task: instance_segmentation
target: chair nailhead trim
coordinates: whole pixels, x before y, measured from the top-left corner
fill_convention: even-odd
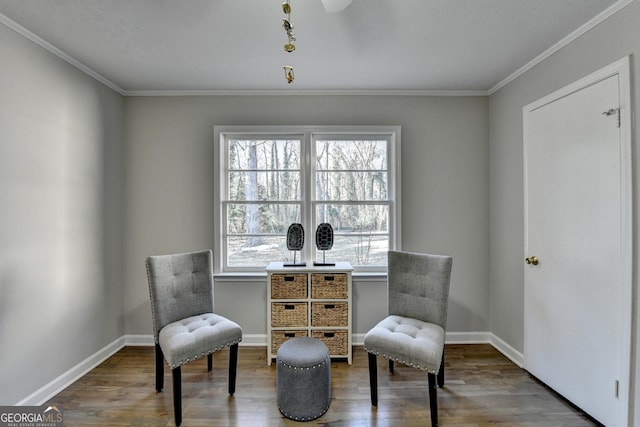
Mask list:
[[[407,363],[407,362],[396,357],[392,357],[388,355],[373,351],[370,350],[366,348],[364,348],[367,352],[375,354],[375,355],[407,365],[416,369],[422,370],[428,372],[428,373],[437,374],[439,370],[439,368],[436,370],[431,370],[425,367],[423,367],[419,365],[415,365],[412,363]]]
[[[207,356],[214,353],[227,347],[229,347],[238,343],[242,340],[241,339],[239,340],[235,340],[225,344],[219,347],[217,347],[207,352],[203,352],[199,357],[191,358],[187,358],[186,360],[182,360],[177,363],[178,364],[170,365],[171,370],[172,369],[182,366],[182,365],[198,359],[202,357]]]

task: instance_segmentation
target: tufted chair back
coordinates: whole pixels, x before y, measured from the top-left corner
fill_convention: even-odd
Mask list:
[[[213,288],[212,265],[212,253],[210,249],[205,251],[148,257],[145,261],[149,285],[155,342],[159,343],[159,331],[168,324],[191,316],[213,312]]]
[[[388,251],[388,307],[389,315],[397,315],[436,324],[445,329],[447,317],[447,311],[452,258],[447,256],[394,251]]]

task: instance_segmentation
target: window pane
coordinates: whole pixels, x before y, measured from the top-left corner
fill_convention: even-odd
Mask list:
[[[331,200],[338,201],[384,201],[388,200],[388,192],[387,173],[374,171],[362,171],[360,172],[318,172],[316,175],[316,200],[323,201],[327,201]]]
[[[285,259],[289,252],[286,247],[286,236],[260,236],[260,243],[252,242],[253,237],[227,237],[227,262],[230,267],[250,267],[257,266],[264,267],[270,262]]]
[[[316,220],[318,224],[325,222],[331,224],[335,233],[362,233],[366,234],[371,233],[388,233],[388,222],[389,206],[386,204],[366,205],[346,204],[318,204],[316,207]]]
[[[316,140],[316,169],[320,171],[323,170],[368,170],[385,171],[388,169],[387,164],[387,140],[322,140]]]
[[[334,244],[331,250],[326,251],[324,255],[324,261],[329,262],[344,261],[349,262],[353,265],[366,265],[370,266],[377,265],[386,265],[387,261],[388,241],[388,235],[352,233],[346,234],[334,234]],[[318,251],[316,257],[318,262],[323,262],[323,251]]]
[[[228,170],[300,170],[300,153],[301,141],[298,139],[290,140],[270,139],[228,139]]]
[[[388,220],[389,206],[385,204],[367,205],[346,204],[342,205],[334,204],[317,204],[316,209],[316,223],[328,222],[332,225],[334,232],[334,244],[329,256],[342,261],[348,261],[355,265],[386,265],[386,254],[389,248]],[[322,257],[321,250],[317,256]]]
[[[251,171],[237,171],[229,173],[228,188],[228,200],[233,201],[259,201],[263,200],[276,201],[297,201],[301,199],[300,177],[300,173],[287,171],[280,172],[274,171],[263,172]]]
[[[231,203],[226,206],[228,228],[227,229],[228,233],[235,234],[286,234],[289,225],[293,223],[300,223],[300,215],[301,209],[299,204],[253,204]]]

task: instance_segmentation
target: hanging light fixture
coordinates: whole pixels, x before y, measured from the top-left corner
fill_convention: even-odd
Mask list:
[[[291,84],[294,80],[294,72],[293,67],[289,66],[283,66],[285,77],[285,78],[287,81],[287,83]]]
[[[292,53],[295,49],[295,45],[294,43],[296,39],[293,31],[294,27],[291,21],[290,15],[291,11],[290,0],[285,1],[282,5],[283,12],[288,16],[282,19],[283,23],[283,28],[284,28],[288,38],[288,42],[284,46],[284,51]]]
[[[286,0],[282,5],[282,10],[287,16],[282,19],[283,23],[282,25],[286,33],[288,38],[288,42],[284,46],[284,50],[289,53],[294,52],[296,48],[295,43],[296,39],[294,33],[294,27],[291,21],[291,9],[290,0]],[[290,84],[294,81],[294,76],[293,67],[286,65],[288,66],[283,66],[286,81]]]

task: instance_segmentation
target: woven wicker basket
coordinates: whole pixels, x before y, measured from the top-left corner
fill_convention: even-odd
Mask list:
[[[272,331],[271,337],[272,349],[272,354],[277,354],[277,350],[283,343],[292,338],[297,337],[304,337],[308,336],[307,331],[305,330],[299,330],[295,331]]]
[[[328,299],[332,298],[339,299],[347,299],[348,295],[347,275],[344,273],[331,274],[317,273],[313,273],[311,276],[311,294],[313,299]]]
[[[272,302],[271,307],[271,311],[272,327],[300,326],[301,327],[307,326],[308,322],[308,303],[304,302]]]
[[[312,326],[348,326],[348,302],[312,302],[311,310]]]
[[[312,337],[319,339],[328,347],[330,355],[341,355],[348,356],[348,336],[346,330],[316,330],[312,332]]]
[[[271,299],[288,299],[307,298],[307,274],[301,273],[303,274],[272,274],[271,279]]]

